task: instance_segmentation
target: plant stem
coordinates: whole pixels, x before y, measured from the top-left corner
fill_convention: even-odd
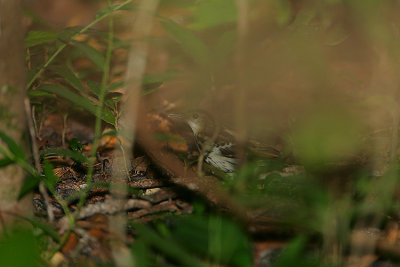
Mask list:
[[[103,67],[103,72],[100,90],[99,97],[99,102],[97,106],[96,114],[95,127],[95,134],[92,146],[91,153],[89,160],[88,169],[86,180],[87,187],[91,186],[95,160],[96,160],[96,155],[101,133],[101,115],[104,104],[104,101],[106,93],[107,85],[109,77],[110,65],[112,53],[113,45],[114,34],[113,29],[113,19],[114,18],[110,17],[109,22],[108,43],[106,52],[105,63]],[[82,195],[79,201],[77,210],[74,216],[78,216],[80,210],[84,204],[87,197],[87,193]],[[110,1],[108,1],[110,7]]]

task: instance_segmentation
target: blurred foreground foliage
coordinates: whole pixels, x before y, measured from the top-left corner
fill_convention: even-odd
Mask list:
[[[396,194],[399,179],[398,150],[399,104],[397,100],[399,80],[399,20],[396,12],[400,6],[397,1],[379,1],[375,0],[353,1],[326,0],[320,1],[244,1],[249,10],[238,9],[234,0],[171,1],[161,1],[153,36],[150,40],[151,51],[149,60],[160,55],[166,57],[163,67],[148,70],[143,80],[143,96],[159,92],[185,106],[206,109],[223,125],[235,125],[236,103],[242,101],[245,121],[237,124],[246,127],[247,134],[267,142],[276,139],[285,140],[281,158],[270,160],[255,158],[244,163],[237,173],[220,183],[246,210],[259,211],[260,216],[273,217],[283,224],[297,228],[296,235],[274,262],[274,266],[345,266],[352,250],[351,231],[360,225],[381,228],[390,217],[398,221],[399,204]],[[60,101],[79,112],[87,112],[118,130],[119,107],[124,85],[124,70],[112,71],[105,85],[102,78],[108,66],[127,56],[130,40],[119,39],[116,34],[91,27],[104,19],[118,15],[119,10],[137,11],[137,6],[127,1],[112,4],[101,10],[87,27],[78,26],[61,29],[39,27],[28,32],[26,38],[29,96],[36,109],[39,125],[46,114],[57,112],[56,107]],[[128,226],[137,235],[131,251],[138,266],[156,266],[174,264],[182,266],[253,266],[253,236],[238,223],[210,208],[186,217],[172,216],[146,225],[133,222]],[[48,226],[30,219],[35,231],[21,229],[5,232],[0,242],[0,258],[4,266],[46,266],[40,258],[38,241],[51,237],[57,243],[61,238]],[[6,146],[1,146],[0,168],[14,163],[21,165],[30,177],[20,195],[32,191],[42,180],[51,194],[57,181],[49,163],[45,163],[43,175],[36,172],[20,147],[3,132],[0,137]],[[77,149],[46,151],[82,162],[89,160]],[[290,175],[281,171],[296,164],[301,165],[306,170]],[[237,26],[243,16],[248,20],[245,32],[238,32]],[[237,99],[240,90],[245,90],[245,98]]]

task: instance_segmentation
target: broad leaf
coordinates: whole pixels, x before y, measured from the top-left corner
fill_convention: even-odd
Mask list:
[[[25,47],[27,48],[45,43],[56,40],[58,38],[58,34],[53,32],[43,31],[29,31],[25,39]]]
[[[9,165],[14,163],[15,161],[12,160],[8,158],[4,158],[0,159],[0,168],[3,167],[5,167]]]
[[[99,51],[92,47],[84,43],[80,43],[78,42],[74,45],[79,49],[80,49],[83,54],[84,55],[90,59],[99,69],[103,69],[103,67],[105,63],[105,59],[102,53],[99,52]]]
[[[26,266],[35,267],[44,266],[43,261],[40,257],[41,253],[39,249],[39,245],[31,229],[30,230],[21,228],[8,229],[7,233],[3,232],[3,234],[0,238],[0,250],[1,266],[12,266],[19,267]]]
[[[98,82],[90,80],[88,80],[87,83],[87,85],[92,92],[98,97],[99,97],[101,88],[100,89],[101,85],[99,82]]]
[[[85,90],[82,84],[78,78],[72,70],[66,66],[53,66],[49,68],[58,74],[71,84],[72,86],[82,92],[86,91]]]
[[[133,228],[138,232],[138,238],[144,242],[148,246],[150,246],[155,248],[168,257],[173,259],[180,263],[180,265],[185,266],[203,266],[197,258],[187,252],[183,246],[182,248],[179,244],[175,243],[173,239],[162,236],[157,233],[153,230],[147,226],[142,224],[132,224]]]
[[[28,95],[30,98],[39,97],[45,97],[54,98],[54,95],[43,91],[34,90],[30,90],[28,91]]]
[[[252,266],[252,258],[251,245],[248,238],[238,225],[232,221],[222,217],[216,216],[211,216],[207,217],[203,216],[187,216],[189,217],[174,218],[175,225],[180,225],[174,229],[172,229],[171,234],[174,240],[188,251],[214,259],[217,263],[221,263],[226,266]]]
[[[56,231],[54,230],[52,226],[46,224],[41,222],[41,221],[27,217],[21,215],[16,213],[13,213],[13,215],[23,220],[25,220],[32,224],[35,227],[40,229],[49,236],[56,242],[60,242],[60,237]]]

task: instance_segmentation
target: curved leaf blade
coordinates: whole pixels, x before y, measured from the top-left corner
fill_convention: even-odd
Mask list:
[[[68,100],[76,105],[81,107],[85,109],[96,116],[97,116],[97,110],[98,106],[93,103],[89,100],[65,88],[58,85],[48,84],[43,84],[35,90],[45,91],[46,92],[53,93],[63,98]],[[115,119],[111,111],[103,107],[102,113],[100,116],[101,119],[106,122],[113,125],[115,124]]]

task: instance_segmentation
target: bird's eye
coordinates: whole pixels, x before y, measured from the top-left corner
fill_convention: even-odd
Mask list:
[[[196,119],[200,116],[196,113],[195,113],[192,115],[193,119]]]

